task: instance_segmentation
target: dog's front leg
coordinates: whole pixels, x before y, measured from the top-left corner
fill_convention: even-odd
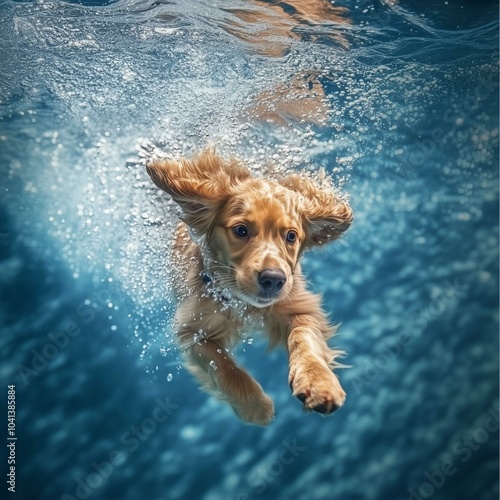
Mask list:
[[[287,344],[289,355],[289,382],[294,396],[298,397],[304,404],[305,409],[327,414],[332,412],[343,405],[346,395],[331,367],[332,361],[339,353],[329,348],[327,344],[324,332],[328,330],[326,319],[322,317],[318,318],[314,315],[301,314],[292,317],[290,332],[287,339]]]
[[[259,425],[268,425],[274,417],[274,406],[272,401],[263,391],[260,385],[247,373],[236,365],[229,353],[224,349],[224,345],[220,341],[204,339],[189,348],[188,353],[190,371],[198,378],[205,388],[214,392],[222,399],[230,404],[239,418],[246,422]]]

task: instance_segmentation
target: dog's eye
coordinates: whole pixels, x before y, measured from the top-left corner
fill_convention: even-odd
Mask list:
[[[234,225],[233,230],[234,234],[239,238],[244,238],[248,237],[248,229],[246,225],[242,224],[239,224],[235,226]]]
[[[293,230],[289,230],[286,236],[286,242],[292,244],[296,242],[297,238],[297,232]]]

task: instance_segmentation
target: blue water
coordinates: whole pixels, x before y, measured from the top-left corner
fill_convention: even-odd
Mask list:
[[[497,2],[341,0],[319,13],[303,12],[308,3],[251,0],[205,1],[85,0],[80,2],[0,0],[0,143],[2,191],[0,227],[1,477],[7,472],[7,384],[16,384],[16,497],[2,483],[2,498],[44,499],[302,499],[379,500],[416,498],[489,500],[498,498],[498,10]],[[237,154],[259,173],[270,164],[280,168],[316,170],[323,166],[350,197],[356,221],[342,241],[305,257],[304,267],[312,288],[322,294],[333,321],[343,323],[333,345],[349,353],[340,378],[348,394],[345,406],[329,418],[303,412],[287,386],[287,359],[282,351],[265,354],[265,343],[257,337],[242,344],[236,355],[275,401],[276,419],[267,429],[242,425],[229,408],[201,393],[181,363],[171,331],[169,240],[176,215],[148,178],[135,148],[148,140],[167,153],[188,155],[211,142],[224,154]]]

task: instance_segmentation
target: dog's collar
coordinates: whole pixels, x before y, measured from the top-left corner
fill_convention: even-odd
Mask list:
[[[224,291],[217,287],[214,280],[211,275],[210,275],[205,271],[200,271],[199,275],[202,281],[205,285],[211,296],[218,301],[229,302],[230,298],[224,292]]]
[[[207,273],[204,271],[203,270],[200,274],[200,276],[204,284],[208,284],[212,282],[213,280],[211,276]]]

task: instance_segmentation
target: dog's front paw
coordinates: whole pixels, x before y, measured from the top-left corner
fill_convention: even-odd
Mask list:
[[[316,361],[301,364],[290,370],[290,386],[294,396],[302,401],[306,410],[313,410],[320,413],[327,414],[331,413],[343,405],[346,397],[346,394],[342,388],[337,378],[327,365]]]
[[[274,406],[273,402],[266,394],[262,393],[261,397],[257,400],[253,400],[245,403],[237,405],[233,404],[232,406],[235,412],[241,420],[251,424],[264,426],[269,424],[274,418]]]

